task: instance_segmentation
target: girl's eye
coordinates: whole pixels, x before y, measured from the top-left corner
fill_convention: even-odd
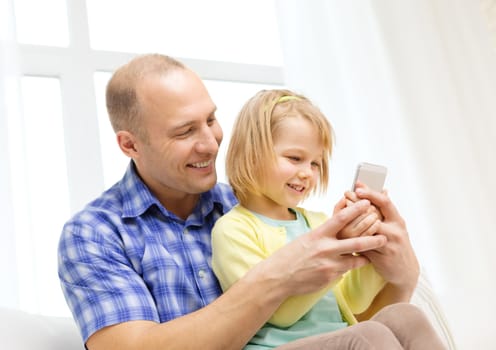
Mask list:
[[[310,164],[314,167],[320,168],[320,166],[321,166],[319,162],[313,162]]]
[[[288,160],[289,159],[293,161],[299,161],[300,159],[300,157],[296,156],[288,156]]]

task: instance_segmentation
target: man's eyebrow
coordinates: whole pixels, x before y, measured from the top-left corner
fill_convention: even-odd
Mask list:
[[[199,121],[195,120],[189,120],[182,123],[172,127],[171,131],[176,131],[184,128],[189,127],[197,123]],[[208,116],[207,118],[214,117],[217,110],[217,107],[215,106],[212,111]]]
[[[195,124],[197,122],[192,120],[191,121],[187,121],[185,122],[172,127],[172,129],[170,130],[174,131],[182,129],[190,126]]]

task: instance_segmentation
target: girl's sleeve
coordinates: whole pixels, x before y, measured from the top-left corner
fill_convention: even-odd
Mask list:
[[[235,282],[241,278],[254,266],[261,261],[267,258],[268,254],[258,241],[255,228],[247,222],[236,218],[226,215],[218,219],[212,231],[212,268],[220,283],[222,290],[225,291],[231,287]]]
[[[348,323],[353,324],[357,322],[354,315],[359,314],[367,310],[376,296],[382,289],[386,283],[382,276],[377,272],[372,264],[369,264],[350,271],[345,274],[334,290],[338,303],[343,314]]]
[[[255,265],[268,257],[271,253],[261,244],[257,234],[259,227],[255,227],[249,223],[224,216],[218,220],[213,229],[212,234],[212,247],[213,251],[212,264],[213,269],[224,291],[226,290],[251,269]],[[311,309],[318,301],[322,297],[331,289],[331,285],[311,294],[299,295],[290,297],[283,302],[272,316],[268,322],[279,327],[287,327],[292,325]],[[279,248],[285,244],[285,236],[280,243]]]

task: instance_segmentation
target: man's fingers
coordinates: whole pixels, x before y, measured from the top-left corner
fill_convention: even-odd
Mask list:
[[[345,270],[344,270],[340,273],[343,274],[352,269],[358,268],[366,265],[370,263],[370,261],[367,257],[363,256],[354,256],[348,255],[350,256],[342,256],[341,265]]]
[[[344,255],[350,255],[354,253],[358,253],[378,249],[382,247],[386,244],[387,240],[384,235],[376,235],[372,236],[364,236],[340,240],[339,254]]]
[[[390,200],[385,191],[382,193],[365,188],[357,188],[356,192],[359,198],[366,199],[370,200],[371,203],[377,207],[386,219],[395,219],[400,217],[400,216],[396,208]]]

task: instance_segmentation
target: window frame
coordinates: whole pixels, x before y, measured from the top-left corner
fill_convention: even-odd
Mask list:
[[[73,214],[104,190],[104,174],[100,146],[100,141],[94,77],[94,72],[111,72],[137,55],[139,53],[127,52],[111,52],[91,49],[90,43],[87,10],[85,1],[67,1],[69,40],[68,47],[57,47],[16,43],[18,58],[18,75],[19,81],[23,76],[52,77],[59,79],[60,83],[69,194],[69,213]],[[263,65],[238,63],[175,57],[197,72],[202,79],[210,80],[275,85],[284,85],[283,67]],[[4,248],[14,255],[17,247],[16,215],[9,215],[4,225],[14,234],[9,237]],[[1,293],[8,298],[3,300],[4,305],[15,307],[20,305],[20,283],[11,283],[9,289]],[[22,277],[15,275],[18,268],[15,257],[9,265],[7,281],[18,282]],[[8,207],[13,208],[14,201],[9,189],[9,197],[1,201]],[[6,183],[11,186],[13,180],[7,176]],[[30,200],[28,194],[21,200]],[[40,310],[27,310],[35,313]],[[6,155],[7,161],[11,155]]]
[[[63,117],[66,143],[71,212],[78,210],[103,188],[103,171],[100,150],[99,135],[95,132],[98,128],[96,101],[93,74],[98,71],[111,72],[137,55],[139,53],[125,52],[113,52],[94,50],[90,47],[88,20],[85,1],[67,1],[68,17],[69,47],[53,47],[19,44],[20,75],[56,77],[60,79]],[[202,79],[274,85],[284,85],[283,67],[175,57],[197,72]],[[94,170],[89,173],[87,169]]]

